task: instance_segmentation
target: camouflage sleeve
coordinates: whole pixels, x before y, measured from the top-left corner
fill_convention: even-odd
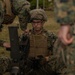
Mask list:
[[[23,31],[27,29],[27,26],[29,17],[29,13],[26,11],[27,12],[22,13],[24,12],[19,13],[19,19],[20,27]],[[23,11],[24,11],[24,10],[23,9]],[[25,14],[25,15],[24,16],[24,14]],[[27,15],[28,15],[28,16],[27,17]]]
[[[27,53],[28,49],[29,51],[30,46],[29,41],[29,37],[27,35],[23,34],[22,34],[19,39],[20,45],[20,50],[21,50],[25,53]]]
[[[57,39],[54,45],[53,51],[53,55],[55,58],[54,62],[55,60],[55,70],[59,73],[63,73],[65,71],[63,71],[65,68],[67,64],[66,57],[65,55],[67,51],[66,48],[66,46],[58,39]]]
[[[70,25],[72,25],[74,23],[75,19],[74,15],[75,17],[75,0],[54,0],[55,5],[54,3],[55,7],[55,9],[54,7],[55,11],[56,21],[61,24]]]
[[[3,54],[1,55],[0,56],[0,75],[3,75],[6,71],[10,69],[9,64],[11,66],[10,62],[11,64],[11,59]]]
[[[49,50],[53,50],[54,44],[57,38],[57,36],[55,34],[51,33],[50,33],[48,37],[48,48]]]
[[[49,56],[49,63],[51,66],[53,70],[54,71],[55,71],[59,74],[63,73],[64,68],[65,70],[66,64],[66,55],[65,57],[66,52],[66,48],[59,39],[56,39],[55,44],[54,42],[53,52],[52,56]]]
[[[20,43],[25,43],[28,37],[27,34],[21,34],[21,36],[19,38]]]
[[[26,28],[27,30],[27,25],[30,19],[30,4],[27,0],[22,6],[22,9],[21,7],[20,11],[18,15],[20,24],[20,28],[24,31]]]

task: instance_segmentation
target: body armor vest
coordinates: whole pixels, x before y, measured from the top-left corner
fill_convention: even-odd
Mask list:
[[[48,55],[47,44],[47,37],[43,35],[37,35],[31,34],[30,37],[30,44],[29,57],[36,57],[42,55],[43,56],[47,56]]]

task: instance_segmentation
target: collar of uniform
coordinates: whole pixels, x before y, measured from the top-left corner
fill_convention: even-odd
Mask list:
[[[38,34],[35,33],[34,29],[32,29],[31,28],[30,33],[37,35],[44,33],[46,30],[43,28],[42,28],[40,33]]]

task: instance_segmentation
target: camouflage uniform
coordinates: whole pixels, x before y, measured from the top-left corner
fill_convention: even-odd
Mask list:
[[[3,75],[6,71],[10,70],[9,65],[11,63],[11,59],[9,57],[2,53],[1,55],[0,53],[0,75]]]
[[[28,75],[42,75],[40,74],[45,75],[51,75],[49,74],[54,75],[53,73],[54,73],[51,68],[50,65],[51,64],[47,64],[49,63],[45,61],[45,57],[48,56],[52,57],[50,56],[53,50],[53,47],[56,40],[56,36],[52,33],[47,31],[43,28],[41,29],[41,33],[40,34],[36,34],[34,30],[34,28],[30,30],[29,33],[30,34],[23,34],[22,37],[21,38],[21,42],[23,42],[23,44],[26,40],[27,39],[23,39],[23,36],[29,38],[30,47],[27,52],[26,55],[27,53],[27,59],[25,69],[25,74]],[[47,21],[47,17],[44,10],[40,9],[35,9],[30,12],[31,16],[31,22],[32,24],[33,20],[38,20]],[[26,43],[25,44],[27,47]]]
[[[61,24],[68,25],[73,25],[74,26],[75,19],[75,0],[55,0],[55,12],[56,16],[55,14],[57,22]],[[62,68],[63,73],[60,74],[65,75],[75,75],[75,40],[71,43],[73,44],[71,44],[66,47],[67,46],[61,47],[61,48],[57,46],[58,47],[58,51],[56,51],[60,53],[59,54],[60,59],[63,58],[63,60],[62,60],[66,67],[63,69]],[[74,34],[73,36],[74,38],[75,39],[75,35],[74,30],[73,31],[74,27],[73,27],[72,31],[71,29],[72,34]],[[61,55],[62,54],[64,55]],[[58,63],[59,65],[59,62]]]
[[[9,13],[13,15],[10,15],[6,13],[6,9],[4,5],[4,0],[0,0],[0,15],[1,13],[0,18],[0,27],[2,23],[5,24],[7,24],[12,23],[16,15],[18,15],[21,29],[24,30],[26,29],[29,18],[30,4],[27,0],[10,0],[11,4],[9,5],[11,5],[11,9],[9,10],[13,13]],[[7,0],[5,0],[5,1],[6,1]],[[7,8],[8,8],[8,7],[7,6]],[[28,16],[27,17],[27,15],[28,15]]]
[[[30,43],[30,47],[28,51],[26,53],[28,57],[27,56],[27,60],[26,64],[27,64],[25,68],[25,71],[26,75],[30,75],[30,74],[35,75],[39,74],[38,75],[44,74],[42,75],[49,75],[53,73],[52,68],[51,70],[50,62],[49,64],[45,61],[44,61],[46,56],[50,56],[51,57],[53,49],[53,46],[56,39],[56,36],[52,33],[47,33],[49,32],[44,29],[42,29],[42,33],[40,34],[39,35],[34,32],[34,29],[30,30],[29,35],[27,35],[28,39],[29,37]],[[21,38],[21,42],[23,43],[27,41],[27,40],[24,41],[23,37],[26,37],[26,35],[24,33],[23,36]],[[47,63],[43,65],[43,66],[39,64],[43,61],[45,63]],[[39,57],[39,58],[37,61],[37,57]],[[26,43],[24,44],[27,46]],[[24,48],[25,49],[26,49],[26,47]],[[23,50],[25,51],[27,50]],[[41,58],[41,62],[40,60]]]
[[[0,53],[0,75],[2,75],[9,69],[9,65],[11,61],[11,59],[4,54],[4,52]],[[6,41],[0,40],[0,41],[0,47],[3,47],[3,43]]]
[[[55,0],[55,11],[56,15],[55,15],[57,19],[57,23],[58,22],[62,24],[73,24],[75,20],[75,16],[74,18],[75,14],[75,0]]]
[[[12,7],[13,10],[12,10],[14,14],[18,15],[20,24],[22,24],[20,26],[22,30],[25,30],[26,28],[27,23],[29,19],[28,15],[29,17],[30,4],[27,0],[11,0],[13,6]]]

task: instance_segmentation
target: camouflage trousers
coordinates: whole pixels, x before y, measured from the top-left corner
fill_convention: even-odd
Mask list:
[[[24,69],[25,75],[56,75],[56,72],[53,71],[51,67],[48,63],[42,64],[38,62],[40,61],[34,60],[29,60],[29,58],[26,62],[26,64]]]
[[[75,34],[74,37],[73,35],[74,39],[73,43],[67,46],[64,46],[62,43],[58,42],[59,40],[56,42],[56,47],[55,45],[54,53],[56,53],[56,56],[57,60],[56,58],[55,70],[59,73],[61,74],[59,75],[75,75]]]
[[[55,7],[54,6],[55,11],[55,14],[57,22],[61,24],[70,24],[74,23],[75,19],[75,0],[54,0],[55,5],[54,3]]]
[[[0,56],[0,75],[3,75],[9,68],[10,63],[11,61],[9,57],[5,56],[1,55],[3,56]]]

